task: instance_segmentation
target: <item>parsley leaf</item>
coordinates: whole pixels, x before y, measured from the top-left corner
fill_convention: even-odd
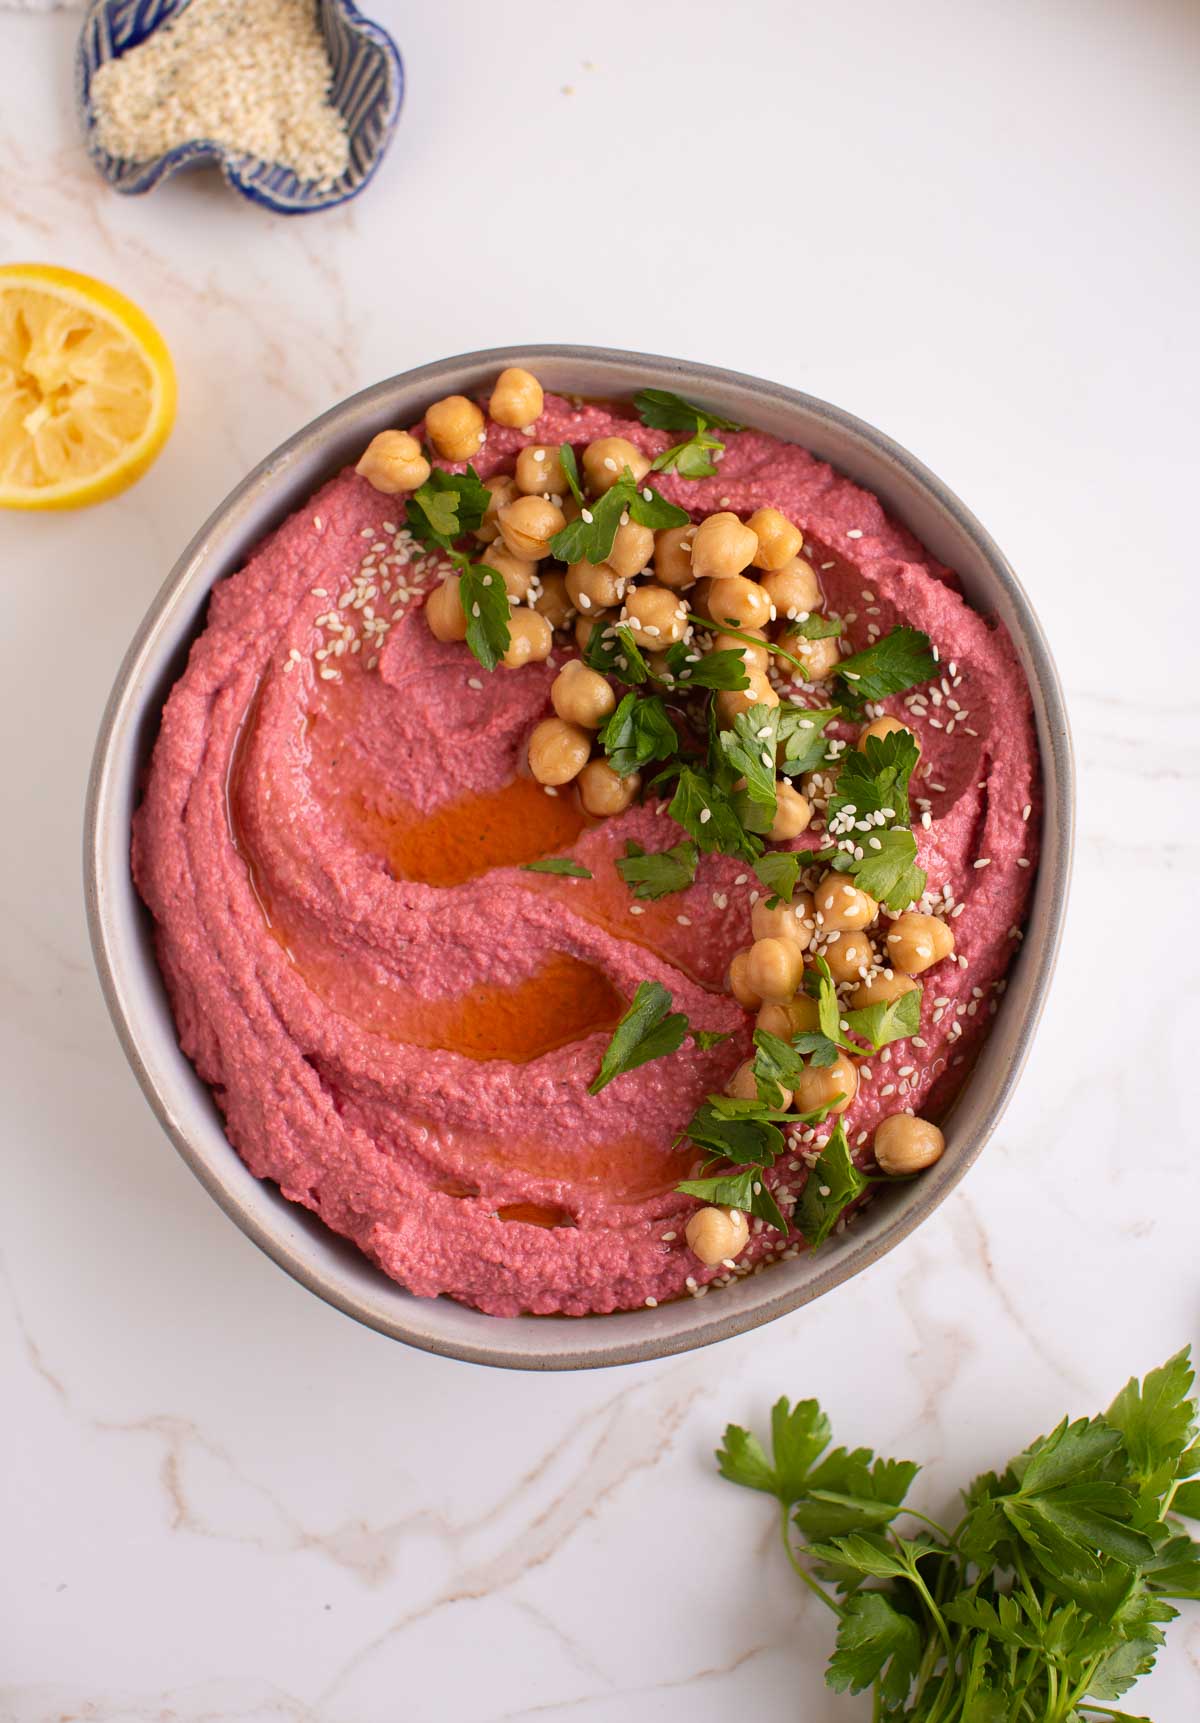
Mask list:
[[[805,857],[798,852],[769,851],[753,863],[754,870],[761,883],[771,895],[768,899],[768,907],[774,907],[780,902],[788,904],[792,903]]]
[[[683,477],[695,480],[700,478],[715,476],[718,468],[710,456],[713,451],[724,450],[725,444],[701,429],[696,431],[690,438],[663,451],[651,464],[651,471],[676,472]]]
[[[561,856],[544,858],[522,865],[522,870],[545,874],[590,879],[594,877],[590,870],[572,857]]]
[[[727,1206],[754,1215],[781,1233],[786,1232],[786,1223],[770,1191],[762,1181],[761,1174],[754,1169],[745,1169],[731,1174],[682,1182],[675,1188],[682,1193],[693,1196],[706,1203]]]
[[[603,1057],[596,1077],[589,1086],[589,1094],[597,1094],[617,1076],[678,1050],[689,1031],[689,1020],[684,1013],[671,1013],[672,994],[659,982],[641,982],[630,1006],[619,1021]]]
[[[493,672],[508,647],[510,639],[510,605],[503,579],[499,573],[483,564],[464,563],[460,571],[460,599],[466,618],[466,644],[483,668]]]
[[[922,988],[918,985],[891,1001],[881,1002],[847,1012],[844,1020],[848,1023],[850,1033],[870,1042],[873,1050],[878,1052],[884,1045],[919,1034]]]
[[[760,1099],[769,1106],[778,1107],[782,1105],[781,1086],[794,1089],[803,1070],[803,1059],[792,1044],[764,1030],[756,1030],[754,1036],[755,1053],[752,1067]]]
[[[757,703],[744,712],[736,715],[731,726],[719,732],[718,741],[731,777],[745,780],[742,824],[747,830],[762,833],[768,832],[776,815],[777,799],[775,764],[778,730],[776,710]]]
[[[650,679],[649,667],[631,631],[625,624],[592,629],[583,657],[588,666],[629,686],[640,686]]]
[[[810,1170],[796,1206],[794,1221],[811,1248],[816,1248],[828,1238],[841,1214],[867,1188],[868,1180],[854,1165],[842,1122],[839,1118],[819,1158]]]
[[[572,446],[564,441],[559,448],[559,458],[571,493],[576,503],[584,507],[584,498],[580,484],[577,460]]]
[[[772,1110],[756,1102],[740,1102],[730,1109],[728,1097],[710,1096],[695,1113],[687,1129],[688,1138],[712,1157],[726,1160],[738,1166],[769,1166],[784,1149],[784,1138],[774,1120],[790,1117],[778,1109]]]
[[[709,773],[695,765],[687,765],[680,770],[674,796],[668,810],[669,814],[695,841],[703,852],[731,854],[753,861],[761,852],[762,844],[755,835],[746,831],[728,793],[717,784]]]
[[[481,524],[492,495],[469,463],[464,474],[452,474],[435,467],[423,485],[409,495],[406,506],[406,523],[415,538],[425,544],[449,550],[456,539],[475,530]]]
[[[937,663],[932,654],[929,637],[920,630],[904,626],[893,630],[861,651],[839,661],[834,673],[844,684],[847,699],[856,705],[870,701],[878,701],[930,680],[937,672]]]
[[[666,668],[673,682],[681,687],[743,690],[751,686],[741,652],[723,649],[700,654],[693,643],[680,641],[669,647],[666,656]]]
[[[818,769],[828,761],[831,743],[825,732],[830,722],[842,716],[840,708],[812,709],[786,703],[778,708],[778,735],[783,748],[782,774],[793,777]]]
[[[838,869],[853,876],[860,887],[898,912],[920,897],[925,888],[926,875],[916,864],[917,847],[910,825],[908,785],[920,754],[914,738],[904,729],[881,738],[869,737],[864,750],[855,749],[844,755],[827,808],[828,831],[836,841],[818,854],[821,860],[837,863]]]
[[[740,424],[718,414],[711,409],[692,403],[669,391],[647,388],[634,395],[634,405],[643,424],[650,428],[665,429],[702,430],[710,426],[733,431],[743,429]]]
[[[1195,1408],[1190,1396],[1195,1381],[1189,1355],[1185,1349],[1177,1353],[1161,1368],[1150,1373],[1142,1385],[1132,1378],[1113,1401],[1106,1414],[1106,1422],[1121,1433],[1139,1489],[1158,1495],[1177,1477],[1183,1475],[1184,1455],[1195,1435]]]
[[[692,1041],[700,1051],[705,1051],[731,1038],[732,1031],[691,1030]]]
[[[862,856],[851,856],[838,850],[822,852],[822,859],[835,860],[840,870],[852,875],[859,887],[894,911],[901,911],[920,898],[925,889],[927,875],[916,864],[917,849],[913,831],[903,828],[892,828],[869,840]]]
[[[915,1620],[901,1613],[878,1592],[868,1590],[850,1600],[840,1620],[836,1638],[837,1649],[829,1664],[826,1680],[835,1691],[859,1692],[878,1681],[881,1692],[889,1701],[903,1703],[921,1660],[922,1638]]]
[[[694,881],[698,860],[698,851],[694,843],[686,841],[662,851],[649,853],[636,843],[628,840],[624,857],[616,859],[615,865],[625,883],[632,888],[634,897],[644,900],[655,900],[687,888]]]
[[[908,784],[920,757],[915,738],[903,728],[883,737],[868,737],[864,748],[848,750],[840,763],[837,780],[828,803],[827,816],[832,827],[846,826],[847,820],[861,820],[878,813],[886,815],[881,829],[910,823]]]
[[[639,487],[627,465],[617,481],[596,500],[582,505],[582,513],[551,538],[550,545],[554,557],[569,563],[585,561],[595,564],[603,563],[610,553],[622,516],[627,512],[632,520],[656,531],[666,527],[686,525],[690,518],[686,511],[668,502],[649,486]]]
[[[839,637],[843,633],[844,623],[840,617],[831,617],[814,610],[803,617],[789,621],[786,633],[808,640],[815,640]]]
[[[660,697],[631,692],[625,695],[598,734],[611,766],[619,776],[626,777],[641,770],[656,759],[669,759],[679,751],[679,738]]]
[[[831,1427],[815,1398],[792,1405],[783,1397],[772,1408],[772,1457],[769,1461],[759,1441],[751,1432],[732,1424],[725,1429],[723,1447],[717,1451],[718,1469],[723,1477],[742,1486],[775,1495],[784,1507],[790,1507],[805,1493],[809,1471],[831,1441]]]

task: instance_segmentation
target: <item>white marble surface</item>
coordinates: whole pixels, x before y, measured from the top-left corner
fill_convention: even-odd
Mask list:
[[[1195,979],[1163,980],[1195,917],[1197,740],[1194,605],[1198,12],[1189,1],[824,6],[612,0],[606,8],[377,4],[406,50],[411,88],[401,130],[377,184],[352,208],[292,222],[266,217],[202,178],[123,202],[92,177],[73,122],[69,66],[77,17],[10,9],[0,12],[0,252],[82,266],[121,285],[158,318],[178,359],[182,404],[176,435],[153,473],[121,501],[78,516],[0,519],[4,620],[3,1206],[0,1305],[0,1716],[20,1720],[460,1723],[722,1719],[732,1714],[851,1723],[863,1708],[822,1688],[829,1629],[782,1569],[765,1507],[716,1481],[709,1456],[726,1418],[760,1418],[777,1392],[822,1397],[843,1437],[923,1459],[933,1503],[1070,1409],[1087,1412],[1197,1331]],[[683,1361],[555,1380],[490,1373],[409,1352],[353,1325],[293,1284],[225,1221],[162,1138],[118,1052],[90,967],[79,888],[80,808],[93,731],[126,639],[189,532],[252,462],[321,408],[373,379],[455,349],[558,338],[683,353],[778,378],[833,399],[895,433],[967,497],[1015,561],[1055,644],[1074,715],[1081,779],[1077,885],[1059,981],[1021,1093],[969,1182],[912,1241],[864,1277],[774,1327]],[[1162,1723],[1200,1709],[1200,1612],[1193,1611],[1138,1699]]]

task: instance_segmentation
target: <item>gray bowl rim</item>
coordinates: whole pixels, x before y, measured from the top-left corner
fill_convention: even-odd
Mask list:
[[[597,1368],[664,1358],[742,1334],[799,1308],[876,1263],[928,1218],[964,1177],[1001,1119],[1024,1068],[1047,998],[1063,934],[1073,856],[1075,771],[1068,715],[1056,667],[1036,614],[1012,567],[971,510],[915,456],[872,425],[818,397],[754,376],[690,361],[615,349],[553,344],[521,344],[453,355],[383,380],[335,405],[292,435],[236,485],[187,545],[154,598],[122,661],[102,718],[88,782],[83,835],[85,900],[90,940],[103,995],[123,1051],[155,1115],[184,1161],[221,1208],[260,1249],[308,1290],[369,1328],[436,1355],[503,1368],[542,1370]],[[725,389],[747,390],[767,405],[809,416],[850,439],[916,489],[977,550],[1019,626],[1012,632],[1029,680],[1038,721],[1043,789],[1043,844],[1033,905],[1018,962],[1034,969],[1025,982],[1024,1015],[1008,1030],[1013,1042],[988,1111],[966,1140],[955,1142],[939,1164],[895,1195],[886,1223],[868,1235],[862,1222],[815,1254],[781,1262],[705,1301],[684,1299],[648,1311],[577,1317],[499,1318],[472,1311],[481,1326],[478,1340],[423,1332],[404,1315],[408,1306],[464,1308],[449,1300],[417,1300],[370,1265],[382,1285],[378,1299],[368,1299],[346,1284],[352,1277],[316,1264],[286,1235],[289,1204],[275,1188],[280,1224],[266,1225],[248,1214],[227,1180],[243,1163],[223,1138],[230,1166],[212,1162],[178,1123],[165,1083],[156,1080],[143,1054],[131,1002],[116,971],[125,937],[115,910],[104,847],[111,806],[120,802],[120,748],[145,719],[144,701],[156,691],[146,675],[168,620],[197,586],[207,592],[246,558],[225,565],[209,555],[209,538],[248,516],[276,492],[283,499],[271,515],[272,524],[302,504],[312,488],[286,496],[289,470],[334,441],[349,421],[398,422],[382,409],[400,392],[437,399],[450,375],[456,390],[477,388],[506,365],[585,365],[611,373],[611,390],[587,389],[588,395],[627,399],[637,387],[668,386],[695,395]],[[532,1324],[561,1343],[533,1351],[510,1338],[514,1324],[527,1335]],[[1014,990],[1009,987],[984,1048],[998,1040]],[[161,986],[153,954],[140,953],[136,968]],[[645,1334],[623,1340],[614,1324],[645,1323]],[[202,609],[188,641],[205,625]],[[966,1093],[978,1081],[978,1065],[967,1080]],[[728,1295],[752,1289],[735,1305]]]

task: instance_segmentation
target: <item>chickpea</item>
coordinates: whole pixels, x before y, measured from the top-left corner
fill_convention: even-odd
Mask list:
[[[827,933],[846,930],[856,930],[870,926],[877,917],[879,905],[875,899],[855,885],[853,879],[844,874],[831,872],[822,877],[814,895],[815,907],[823,932]]]
[[[856,745],[860,751],[865,751],[865,744],[869,737],[881,738],[902,730],[915,739],[914,733],[909,726],[893,716],[886,715],[876,719],[864,726],[861,731]]]
[[[930,1121],[904,1113],[898,1113],[881,1120],[875,1131],[873,1149],[877,1165],[885,1172],[891,1174],[908,1174],[925,1169],[941,1158],[945,1147],[943,1132]]]
[[[511,367],[502,371],[495,384],[489,403],[489,414],[495,422],[506,427],[521,429],[532,426],[541,415],[544,407],[543,387],[534,375],[521,367]]]
[[[779,705],[780,697],[766,677],[752,670],[748,670],[749,686],[746,690],[719,690],[716,694],[716,707],[719,724],[726,727],[733,722],[734,717],[758,704],[772,708]]]
[[[616,612],[611,610],[597,610],[590,613],[581,612],[575,619],[574,634],[577,647],[582,652],[586,652],[591,639],[597,628],[608,628],[616,619]],[[565,585],[569,596],[571,587],[569,572]]]
[[[560,670],[551,688],[551,702],[558,717],[587,729],[597,729],[616,708],[616,694],[602,675],[573,658]]]
[[[530,593],[537,567],[533,563],[513,556],[501,542],[491,546],[481,558],[477,566],[492,570],[502,578],[510,600],[516,603],[524,602]]]
[[[660,584],[681,591],[693,586],[697,578],[692,568],[692,546],[696,530],[694,525],[659,530],[655,538],[654,562],[655,576]]]
[[[817,575],[811,564],[804,558],[796,557],[782,567],[763,576],[760,582],[775,608],[776,617],[781,620],[789,620],[820,610],[822,597]]]
[[[732,512],[726,511],[707,516],[696,529],[692,550],[692,565],[695,576],[722,579],[738,576],[750,564],[758,549],[758,541],[753,531]],[[753,625],[757,625],[759,618],[755,618]]]
[[[528,754],[531,773],[536,781],[545,785],[560,786],[576,778],[589,760],[592,737],[579,726],[557,717],[542,720],[534,729],[529,739]]]
[[[594,817],[611,817],[623,812],[632,804],[641,787],[641,775],[636,771],[622,777],[616,773],[607,759],[597,757],[589,761],[580,773],[578,783],[580,798],[585,810]]]
[[[734,998],[747,1010],[757,1010],[763,1003],[762,999],[749,983],[748,972],[749,950],[744,950],[737,953],[731,961],[728,973],[728,987]]]
[[[566,589],[574,605],[583,612],[596,611],[621,604],[626,586],[606,563],[592,564],[585,561],[570,565],[566,577]]]
[[[739,652],[748,671],[757,672],[764,677],[770,663],[770,653],[763,630],[747,630],[758,638],[752,644],[732,635],[720,633],[711,636],[711,651],[726,650]],[[759,638],[763,644],[758,644]]]
[[[767,571],[778,571],[798,555],[803,543],[801,531],[779,510],[769,507],[756,509],[745,524],[755,534],[759,546],[751,561],[755,566]]]
[[[665,681],[668,686],[674,686],[673,674],[667,663],[668,654],[663,651],[649,651],[642,647],[643,653],[652,676],[659,680]]]
[[[391,495],[416,490],[429,479],[431,468],[416,438],[407,432],[396,430],[384,430],[376,435],[367,446],[355,469],[376,491]]]
[[[796,1109],[802,1113],[810,1113],[827,1106],[836,1114],[842,1113],[852,1104],[858,1089],[858,1069],[844,1053],[839,1053],[837,1059],[828,1066],[806,1066],[799,1079],[794,1094]],[[843,1098],[835,1104],[835,1097],[840,1094]]]
[[[791,629],[785,629],[778,638],[777,644],[802,663],[804,680],[811,682],[829,680],[840,660],[841,653],[835,637],[810,640]],[[777,654],[781,668],[795,674],[795,666]]]
[[[550,555],[549,540],[564,527],[565,520],[561,509],[544,497],[525,495],[498,511],[497,517],[502,537],[506,546],[513,555],[526,561],[535,561]]]
[[[776,813],[769,832],[770,839],[777,843],[792,839],[804,832],[811,822],[813,811],[811,803],[788,779],[782,778],[776,781],[777,803]]]
[[[947,923],[937,917],[914,912],[905,912],[894,921],[886,936],[886,949],[889,962],[910,975],[917,975],[954,953],[955,947],[954,935]]]
[[[771,619],[770,600],[762,587],[756,582],[740,575],[714,580],[708,596],[710,617],[718,624],[732,625],[740,629],[762,629]]]
[[[627,440],[619,437],[603,437],[585,447],[582,463],[585,479],[592,494],[597,496],[606,492],[620,479],[627,465],[638,483],[650,470],[650,459]]]
[[[918,983],[909,975],[898,969],[890,970],[884,968],[858,985],[850,995],[848,1002],[852,1009],[859,1009],[878,1003],[890,1003],[918,987]]]
[[[484,414],[475,403],[462,395],[452,395],[435,402],[428,410],[425,417],[426,432],[435,449],[445,460],[463,463],[473,458],[486,437]]]
[[[654,532],[631,519],[618,527],[606,562],[620,578],[630,579],[639,574],[647,567],[654,550]]]
[[[837,933],[824,947],[821,954],[827,963],[836,982],[862,980],[875,962],[875,953],[869,938],[864,931],[848,930]]]
[[[558,446],[531,445],[521,450],[517,458],[515,476],[517,488],[524,494],[565,496],[570,492],[562,465]]]
[[[627,595],[621,619],[627,621],[639,643],[652,642],[658,647],[676,643],[682,639],[688,628],[686,608],[675,593],[666,588],[650,583],[634,589]]]
[[[456,573],[445,578],[440,586],[433,588],[425,600],[424,613],[427,624],[436,639],[443,642],[460,641],[466,639],[467,621],[460,597],[460,578]]]
[[[513,610],[509,620],[510,636],[509,644],[500,661],[508,668],[519,668],[527,663],[545,661],[553,647],[553,633],[549,620],[531,608],[518,608]]]
[[[760,898],[753,906],[751,912],[751,927],[756,940],[772,938],[789,940],[802,951],[808,949],[815,931],[813,896],[805,891],[796,894],[791,905],[781,902],[769,909],[766,897]]]
[[[741,1211],[724,1207],[706,1206],[690,1216],[685,1226],[685,1237],[690,1250],[707,1266],[712,1267],[735,1260],[749,1241],[749,1224],[746,1217]]]
[[[553,629],[557,631],[565,628],[575,611],[567,591],[565,577],[562,573],[551,570],[540,575],[540,589],[533,601],[533,608],[549,620]]]
[[[758,1087],[754,1072],[754,1060],[743,1061],[726,1085],[725,1093],[732,1097],[745,1100],[758,1100]],[[785,1111],[791,1104],[792,1092],[783,1085],[779,1085],[782,1098],[778,1106]]]
[[[798,992],[795,998],[785,1004],[764,1003],[758,1011],[756,1028],[775,1035],[781,1039],[789,1040],[797,1034],[819,1031],[819,1011],[816,999],[805,993]]]
[[[515,480],[511,475],[494,475],[483,482],[492,494],[483,519],[474,536],[482,543],[492,544],[499,536],[500,530],[497,518],[498,510],[516,500],[519,493]]]
[[[800,947],[789,939],[764,938],[756,940],[749,950],[745,972],[748,986],[764,1003],[785,1003],[795,995],[803,975],[803,957]]]

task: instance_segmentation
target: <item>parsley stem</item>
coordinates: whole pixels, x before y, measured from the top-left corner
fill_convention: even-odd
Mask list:
[[[840,1618],[844,1612],[842,1608],[817,1580],[804,1567],[795,1553],[790,1540],[790,1525],[788,1504],[783,1502],[780,1525],[782,1542],[789,1561],[793,1569],[800,1579]]]
[[[687,620],[694,625],[738,639],[755,646],[761,646],[764,642],[758,637],[747,633],[730,624],[723,622],[719,623],[688,612]],[[806,667],[802,660],[785,650],[776,642],[772,642],[770,648],[773,655],[784,658],[802,672],[806,672]]]
[[[953,1545],[954,1539],[951,1533],[938,1522],[927,1515],[904,1505],[900,1511],[902,1515],[908,1515],[922,1522],[938,1533],[946,1542],[948,1546]],[[868,1182],[875,1183],[893,1183],[893,1176],[886,1176],[881,1178],[870,1177]],[[902,1178],[916,1175],[901,1175]]]

